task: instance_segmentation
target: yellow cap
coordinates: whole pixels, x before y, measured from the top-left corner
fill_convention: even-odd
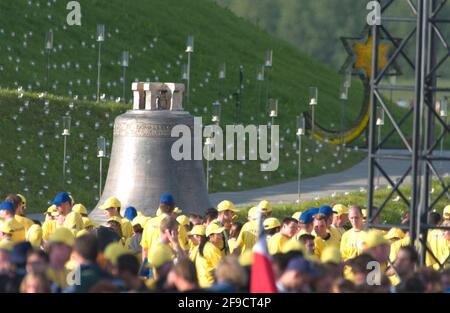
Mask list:
[[[203,225],[195,225],[192,229],[188,234],[189,235],[194,235],[205,236],[206,232],[206,227]]]
[[[335,215],[339,216],[344,214],[348,214],[348,209],[345,205],[341,204],[335,204],[332,209],[335,213],[336,211]]]
[[[218,212],[222,212],[228,210],[235,212],[238,212],[238,210],[237,210],[232,202],[228,200],[224,200],[220,202],[217,207]]]
[[[239,257],[239,261],[240,265],[244,267],[247,266],[251,266],[253,262],[253,254],[252,250],[245,250]]]
[[[13,249],[14,245],[13,241],[9,240],[1,240],[0,243],[0,250],[12,251],[11,250]]]
[[[17,195],[21,200],[23,204],[26,204],[26,198],[21,194],[17,194]]]
[[[222,233],[225,229],[225,228],[220,226],[216,223],[212,222],[206,228],[206,229],[205,233],[207,237],[211,235],[211,234],[215,234]]]
[[[301,211],[299,211],[295,212],[292,216],[292,218],[296,219],[298,221],[302,213]]]
[[[265,213],[268,212],[272,212],[272,207],[269,201],[265,200],[261,200],[263,201],[260,201],[257,207],[263,212]]]
[[[1,222],[0,228],[0,232],[7,234],[11,234],[15,231],[14,230],[9,224],[10,223],[3,222],[2,224]]]
[[[176,218],[176,219],[179,224],[183,226],[189,225],[190,223],[189,217],[185,215],[181,215]]]
[[[294,251],[299,251],[305,254],[306,249],[304,245],[302,243],[297,240],[288,240],[284,246],[283,245],[282,250],[281,252],[285,254]]]
[[[111,264],[116,265],[119,257],[126,254],[132,254],[132,252],[128,249],[123,246],[120,242],[113,242],[108,245],[105,249],[104,254],[105,259],[109,261]]]
[[[444,220],[445,219],[450,219],[450,205],[448,205],[444,208],[443,213]]]
[[[394,227],[393,229],[392,227],[384,237],[387,240],[394,239],[396,238],[400,239],[404,238],[405,234],[401,229],[397,228]]]
[[[369,230],[364,236],[364,249],[368,249],[376,247],[380,245],[386,245],[390,243],[385,239],[383,234],[381,231],[375,230]]]
[[[118,223],[121,224],[121,219],[117,216],[113,216],[111,217],[106,221],[109,222],[113,221]]]
[[[84,205],[79,203],[80,204],[76,204],[72,207],[72,211],[76,212],[80,214],[87,214],[87,210],[85,206]]]
[[[248,211],[248,215],[247,213],[248,219],[257,219],[258,217],[258,209],[255,205],[254,207],[251,207]]]
[[[77,238],[83,236],[83,235],[87,235],[91,233],[87,230],[85,229],[81,229],[83,230],[78,231],[76,235]]]
[[[51,205],[46,211],[46,213],[51,213],[49,214],[57,212],[57,208],[56,205]]]
[[[148,218],[142,215],[137,215],[132,221],[132,226],[135,226],[139,224],[143,229],[145,225],[148,219]]]
[[[265,219],[263,223],[264,227],[265,230],[269,230],[278,227],[282,226],[281,225],[280,221],[276,218],[275,217],[272,217]]]
[[[69,246],[72,246],[74,242],[75,238],[74,234],[68,229],[64,227],[63,227],[56,229],[49,237],[49,242],[52,243],[63,243]]]
[[[341,254],[339,248],[331,246],[328,246],[322,251],[321,256],[321,262],[324,263],[329,263],[340,264],[342,261]]]
[[[148,257],[148,261],[153,267],[158,268],[168,262],[171,262],[173,259],[173,252],[172,254],[170,248],[164,247],[164,245],[162,244],[158,244],[153,247],[152,248],[151,252]]]
[[[178,208],[180,207],[175,207],[173,211],[173,213],[178,214],[182,213],[182,209]]]
[[[99,209],[103,209],[104,210],[111,208],[119,208],[121,207],[121,203],[117,198],[113,197],[109,197],[103,204],[99,206]]]
[[[87,217],[82,217],[83,223],[84,228],[91,227],[97,227],[98,225],[92,221],[92,220]]]
[[[361,211],[364,219],[365,218],[367,217],[367,209],[362,209]]]
[[[26,239],[34,248],[38,248],[41,246],[43,233],[42,228],[41,226],[37,224],[33,224],[28,230],[26,234]]]

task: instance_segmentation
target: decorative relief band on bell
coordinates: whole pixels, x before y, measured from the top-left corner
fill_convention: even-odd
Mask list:
[[[116,122],[114,126],[114,136],[125,137],[171,137],[171,130],[177,124],[163,124],[165,125],[157,124],[140,123],[132,122]],[[189,126],[192,131],[193,127]]]

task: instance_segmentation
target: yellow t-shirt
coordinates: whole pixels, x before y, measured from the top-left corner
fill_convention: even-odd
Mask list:
[[[122,218],[121,220],[121,224],[122,236],[126,239],[131,238],[133,234],[133,228],[131,223],[128,219]]]
[[[335,237],[332,233],[329,233],[329,238],[325,240],[318,236],[315,237],[314,242],[315,247],[314,251],[315,257],[316,255],[319,260],[321,257],[322,251],[327,247],[334,247],[338,249],[340,248],[340,243],[339,239]]]
[[[192,247],[189,252],[189,258],[195,265],[195,261],[198,255],[199,249],[199,245],[195,246],[192,246]]]
[[[17,221],[15,217],[4,221],[4,224],[8,225],[13,231],[12,235],[11,240],[14,244],[24,241],[25,241],[26,237],[25,227],[20,223]]]
[[[340,249],[341,255],[344,261],[355,257],[361,254],[363,249],[364,231],[357,231],[353,228],[344,233],[341,238]]]
[[[43,235],[42,236],[43,240],[47,241],[49,240],[49,236],[56,230],[56,221],[54,220],[48,220],[43,223],[42,228]]]
[[[206,288],[211,286],[214,282],[214,270],[218,265],[220,261],[225,255],[223,251],[210,242],[207,242],[204,247],[203,256],[199,253],[196,258],[195,262],[199,284],[201,288]]]
[[[269,253],[272,254],[281,253],[282,251],[283,246],[290,240],[289,238],[280,233],[276,233],[269,239],[268,246]]]
[[[228,239],[227,243],[228,243],[229,252],[231,255],[236,248],[237,248],[237,239],[233,238],[229,238],[231,239]]]
[[[15,217],[16,221],[23,225],[25,229],[25,234],[28,230],[34,223],[32,220],[26,217],[18,215],[15,215]]]
[[[238,247],[241,249],[240,252],[242,254],[249,250],[251,251],[256,242],[257,238],[258,230],[258,222],[256,221],[247,221],[243,226],[236,241],[236,247]],[[230,252],[232,251],[230,246]]]
[[[338,227],[332,224],[331,226],[330,224],[330,231],[334,231],[338,232],[341,236],[339,237],[343,237],[342,236],[346,231],[347,230],[343,227]]]

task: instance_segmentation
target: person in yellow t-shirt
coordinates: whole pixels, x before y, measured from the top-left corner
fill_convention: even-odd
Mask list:
[[[340,237],[336,238],[335,235],[330,232],[327,227],[327,218],[325,214],[319,213],[314,217],[314,221],[313,223],[316,236],[314,240],[314,244],[315,248],[314,253],[320,260],[323,250],[327,247],[331,247],[340,248]]]
[[[65,227],[61,227],[56,230],[50,235],[49,240],[48,254],[49,256],[49,267],[47,273],[48,279],[55,284],[60,288],[64,288],[68,287],[67,278],[69,271],[66,267],[66,264],[70,259],[72,251],[72,247],[75,241],[75,237],[71,231]]]
[[[206,233],[206,227],[203,225],[195,225],[192,229],[188,234],[190,242],[192,243],[191,247],[189,251],[189,259],[193,262],[195,263],[196,257],[197,259],[200,244],[203,242],[203,246],[205,244],[207,239],[205,235]]]
[[[26,236],[25,229],[23,225],[18,222],[15,218],[15,208],[13,203],[9,201],[5,201],[0,204],[0,218],[4,219],[2,223],[6,226],[10,228],[12,231],[11,239],[13,243],[18,243],[24,241]]]
[[[361,254],[363,249],[364,232],[362,228],[363,228],[363,217],[362,212],[360,207],[356,206],[351,206],[349,209],[349,218],[352,228],[343,234],[341,240],[340,249],[343,260],[345,261],[355,257]]]
[[[23,195],[19,194],[10,194],[6,197],[6,201],[9,201],[13,203],[16,209],[15,210],[15,217],[16,221],[23,225],[26,233],[28,230],[34,223],[33,221],[25,216],[26,203],[26,199]]]
[[[337,230],[341,235],[342,236],[346,231],[345,226],[349,220],[348,219],[348,209],[345,205],[341,204],[335,204],[332,209],[334,213],[333,218],[332,224],[331,224],[330,228]]]
[[[224,244],[223,242],[224,240],[223,233],[225,229],[216,223],[211,223],[206,227],[205,234],[208,240],[200,244],[198,254],[195,263],[200,287],[205,288],[212,286],[215,280],[214,277],[214,271],[217,267],[221,259],[225,256],[225,252],[223,248]]]
[[[115,216],[119,218],[120,220],[122,235],[125,239],[125,240],[129,238],[133,235],[132,225],[130,221],[126,220],[128,219],[121,218],[120,213],[121,203],[118,199],[114,197],[109,197],[101,206],[100,204],[99,209],[104,210],[105,215],[108,219]]]
[[[273,235],[279,232],[281,228],[281,224],[279,220],[277,218],[273,217],[269,217],[264,220],[263,224],[266,235],[266,237],[267,243]]]
[[[73,202],[70,196],[67,192],[59,192],[55,197],[52,203],[55,205],[57,210],[59,214],[56,220],[56,228],[64,227],[72,231],[75,236],[79,231],[83,229],[84,226],[82,218],[80,214],[72,211],[72,206]]]
[[[268,243],[268,249],[270,254],[274,254],[281,253],[284,245],[297,233],[298,229],[298,223],[294,218],[288,217],[283,220],[280,232],[276,234],[271,237]]]
[[[229,253],[232,254],[236,248],[238,249],[238,236],[239,238],[241,231],[242,233],[242,224],[238,222],[233,222],[231,227],[230,229],[230,233],[229,237],[228,242]],[[235,252],[238,256],[238,250]]]
[[[428,266],[432,265],[434,269],[439,270],[442,268],[446,269],[450,268],[450,261],[449,257],[450,245],[450,230],[441,230],[441,236],[436,237],[432,239],[430,243],[431,249],[437,260],[433,260],[432,264],[427,264]],[[440,225],[446,227],[450,227],[450,220],[444,220],[444,222]]]
[[[342,235],[339,230],[333,227],[331,227],[333,220],[333,215],[338,212],[332,210],[331,206],[325,205],[319,208],[318,214],[322,214],[325,215],[326,219],[326,225],[328,232],[332,234],[334,238],[334,239],[338,239],[339,243]]]
[[[298,240],[303,234],[311,234],[313,230],[313,219],[314,215],[318,213],[319,208],[311,208],[301,213],[299,218],[298,221],[298,229],[294,239]]]
[[[142,248],[142,255],[143,261],[148,257],[148,253],[151,248],[152,244],[158,240],[160,233],[160,224],[163,219],[168,216],[172,216],[172,213],[175,207],[175,202],[173,198],[170,194],[166,193],[160,197],[160,202],[159,209],[161,213],[157,216],[147,221],[145,224],[142,236],[141,244]],[[189,251],[189,245],[187,237],[185,228],[179,224],[178,229],[178,237],[179,243],[183,250]]]

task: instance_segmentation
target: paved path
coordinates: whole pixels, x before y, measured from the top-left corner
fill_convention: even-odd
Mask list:
[[[304,179],[301,185],[301,200],[313,199],[316,197],[330,196],[334,193],[343,194],[344,192],[357,191],[362,187],[368,189],[368,184],[367,180],[368,174],[368,158],[365,159],[351,168],[338,173],[330,174]],[[239,192],[222,192],[210,194],[211,203],[215,206],[221,201],[225,199],[229,200],[239,205],[253,204],[263,199],[265,199],[275,204],[284,203],[291,203],[297,201],[297,181],[287,183]],[[390,159],[381,161],[381,165],[386,172],[390,174],[391,179],[394,180],[401,177],[411,163],[407,161]],[[405,154],[405,150],[385,150],[381,153],[400,155]],[[31,218],[43,219],[43,214],[30,214]],[[387,186],[387,182],[384,178],[380,178],[380,187]],[[450,172],[450,167],[447,162],[447,169],[442,165],[437,164],[448,173]],[[450,150],[444,153],[450,157]],[[406,182],[410,181],[408,176]]]
[[[330,174],[304,179],[301,184],[301,200],[310,200],[316,197],[330,196],[334,193],[341,193],[360,190],[361,186],[367,190],[368,186],[368,158],[365,159],[351,168],[338,173]],[[210,195],[211,203],[215,205],[222,200],[227,199],[239,205],[253,204],[263,199],[265,199],[273,203],[289,203],[296,202],[298,198],[298,186],[297,181],[287,183],[245,191],[239,192],[224,192],[214,193]],[[410,164],[408,161],[391,159],[381,161],[382,168],[388,173],[393,181],[401,177],[405,172]],[[384,150],[380,153],[398,155],[405,154],[405,150]],[[382,177],[379,182],[381,187],[388,185],[387,181]],[[447,162],[446,173],[450,172],[450,167]],[[450,155],[449,150],[444,155]],[[441,164],[443,170],[445,164]],[[406,182],[410,181],[408,176]]]

